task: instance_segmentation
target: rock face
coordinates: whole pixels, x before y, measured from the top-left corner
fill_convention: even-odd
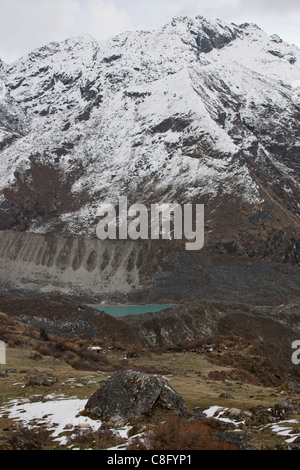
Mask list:
[[[117,204],[120,195],[127,195],[129,204],[176,201],[180,203],[194,202],[204,203],[207,223],[205,246],[221,252],[249,257],[274,257],[295,263],[299,261],[299,174],[300,52],[298,48],[265,33],[255,25],[211,22],[202,17],[190,18],[182,17],[155,31],[128,32],[100,44],[91,37],[78,37],[39,48],[10,66],[3,65],[0,69],[0,208],[1,216],[0,229],[88,237],[95,237],[98,204],[105,200]]]
[[[25,232],[0,231],[0,283],[2,291],[19,290],[34,293],[61,293],[78,297],[89,298],[91,304],[108,298],[113,301],[161,303],[162,299],[174,301],[204,299],[232,303],[232,292],[234,291],[236,301],[259,305],[281,304],[297,297],[299,293],[300,271],[299,266],[253,258],[207,253],[203,250],[188,253],[184,248],[180,249],[170,241],[144,242],[129,240],[103,240],[83,238],[63,237]]]
[[[91,396],[86,405],[85,410],[89,414],[97,416],[104,420],[112,420],[117,418],[123,420],[140,417],[144,415],[149,415],[154,411],[155,407],[159,407],[176,412],[183,411],[186,407],[185,402],[182,396],[177,393],[167,382],[154,376],[135,371],[121,371],[114,373],[101,388]]]
[[[137,287],[140,283],[140,271],[151,259],[148,254],[149,248],[133,241],[123,241],[123,243],[113,243],[109,240],[88,239],[67,237],[58,237],[29,233],[0,231],[0,279],[17,288],[35,291],[41,289],[45,292],[59,289],[65,293],[71,292],[79,294],[84,291],[95,294],[101,289],[101,293],[117,291],[121,293],[130,291],[133,286]]]

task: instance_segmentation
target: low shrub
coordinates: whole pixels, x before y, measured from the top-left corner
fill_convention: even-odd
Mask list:
[[[96,432],[90,429],[76,429],[68,439],[68,448],[76,446],[82,450],[87,449],[95,449],[99,450],[114,446],[120,445],[125,443],[125,439],[119,437],[116,433],[102,425]]]
[[[53,443],[50,432],[44,429],[40,429],[23,427],[18,431],[13,434],[7,438],[0,440],[0,450],[46,450],[52,448]]]
[[[40,341],[35,343],[34,348],[35,351],[44,356],[50,356],[61,359],[75,368],[81,370],[97,370],[101,367],[102,369],[110,365],[109,364],[108,360],[102,355],[89,350],[85,347],[80,347],[73,341],[60,339],[59,341]]]
[[[171,418],[166,421],[155,426],[144,439],[138,438],[133,441],[128,448],[128,450],[235,450],[235,447],[227,443],[217,441],[212,434],[212,428],[206,424],[196,421],[189,421],[183,418]]]

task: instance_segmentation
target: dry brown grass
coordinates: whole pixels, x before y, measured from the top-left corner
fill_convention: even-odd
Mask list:
[[[104,424],[96,431],[76,429],[74,433],[74,429],[71,435],[67,442],[67,448],[74,447],[81,449],[79,450],[91,449],[91,448],[96,450],[106,449],[110,447],[120,445],[125,443],[126,439],[120,437],[114,432],[110,429],[108,425]]]
[[[218,441],[212,436],[212,428],[206,424],[196,421],[189,421],[183,418],[178,418],[174,417],[169,419],[163,423],[158,424],[153,430],[149,432],[147,436],[143,439],[137,438],[128,446],[128,450],[235,450],[234,446],[230,444]]]
[[[45,429],[39,428],[31,428],[23,427],[18,431],[11,434],[0,439],[0,450],[40,450],[45,450],[53,448],[53,443],[50,432]]]

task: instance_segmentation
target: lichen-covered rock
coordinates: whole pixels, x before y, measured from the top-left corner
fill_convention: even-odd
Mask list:
[[[131,370],[117,372],[111,376],[103,386],[91,396],[86,405],[85,411],[91,415],[94,415],[104,420],[109,420],[117,416],[125,419],[136,418],[145,415],[150,415],[157,406],[173,411],[178,412],[184,410],[186,406],[184,398],[180,395],[165,381],[155,376]]]

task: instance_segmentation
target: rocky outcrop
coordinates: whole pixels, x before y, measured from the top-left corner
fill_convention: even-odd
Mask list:
[[[173,412],[179,412],[186,409],[184,398],[175,391],[166,381],[154,376],[135,371],[128,370],[117,372],[111,376],[101,388],[91,396],[86,405],[85,409],[85,413],[99,417],[104,420],[114,420],[118,419],[125,420],[141,417],[145,415],[151,415],[157,406]]]
[[[44,376],[38,373],[31,373],[33,374],[28,374],[28,380],[26,384],[24,385],[29,386],[51,386],[55,384],[58,380],[58,377],[54,376]]]

